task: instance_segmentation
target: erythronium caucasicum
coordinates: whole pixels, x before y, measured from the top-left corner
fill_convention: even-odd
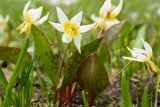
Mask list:
[[[60,23],[54,23],[50,21],[51,25],[56,29],[61,32],[65,32],[64,33],[62,37],[62,41],[65,43],[70,43],[73,39],[74,41],[74,42],[80,54],[81,52],[80,46],[81,44],[81,40],[82,36],[81,33],[84,33],[88,31],[94,27],[95,25],[95,23],[88,25],[86,25],[80,26],[82,18],[82,12],[78,13],[78,14],[71,18],[71,20],[69,20],[62,10],[58,7],[57,8],[57,13]]]
[[[99,13],[99,17],[98,17],[94,15],[91,16],[91,19],[97,23],[96,27],[97,27],[106,31],[107,30],[114,25],[119,23],[119,19],[118,21],[116,18],[120,12],[122,8],[123,4],[123,0],[120,0],[120,1],[117,7],[113,8],[115,6],[112,6],[111,1],[112,0],[106,0],[100,9]]]
[[[8,14],[6,17],[2,16],[0,16],[0,33],[4,32],[8,27],[8,23],[9,17]]]
[[[24,22],[17,27],[17,30],[21,30],[21,33],[26,32],[24,33],[29,33],[31,29],[32,24],[37,26],[38,25],[42,24],[48,19],[49,13],[49,11],[44,17],[40,18],[42,13],[43,7],[40,7],[36,9],[28,9],[30,5],[31,2],[30,1],[27,3],[26,4],[23,11],[23,16],[25,20]]]
[[[147,42],[142,39],[143,44],[145,49],[133,48],[132,51],[129,47],[128,49],[131,53],[133,57],[123,57],[123,58],[131,61],[146,62],[150,65],[150,66],[155,72],[159,71],[158,67],[150,60],[153,54],[152,49],[152,48]]]

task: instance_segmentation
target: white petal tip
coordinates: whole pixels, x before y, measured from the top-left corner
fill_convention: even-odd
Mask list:
[[[29,5],[31,2],[32,1],[29,1],[25,4]]]

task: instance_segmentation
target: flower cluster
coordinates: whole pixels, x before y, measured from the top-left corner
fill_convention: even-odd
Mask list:
[[[82,37],[81,33],[84,33],[90,30],[95,26],[105,31],[107,30],[114,25],[119,23],[120,21],[116,19],[122,8],[123,4],[123,0],[120,0],[119,4],[115,7],[116,6],[112,6],[111,0],[106,0],[100,9],[99,13],[99,17],[92,15],[91,18],[95,23],[87,25],[82,25],[81,27],[82,15],[83,17],[83,12],[79,12],[78,14],[74,16],[69,20],[63,11],[58,7],[56,8],[58,17],[60,23],[57,23],[50,21],[49,22],[55,29],[61,32],[63,32],[62,41],[65,43],[69,43],[73,40],[75,45],[80,53],[81,53],[81,41]],[[40,7],[36,9],[28,9],[30,5],[31,2],[29,1],[25,6],[23,12],[23,16],[25,20],[25,21],[16,28],[19,30],[21,30],[21,33],[25,32],[28,33],[30,32],[32,24],[36,26],[42,24],[48,19],[49,13],[49,11],[44,17],[40,18],[42,13],[43,7]],[[142,39],[143,44],[145,49],[134,48],[132,49],[128,48],[128,49],[131,53],[133,57],[123,57],[123,58],[128,60],[142,62],[146,62],[156,71],[160,70],[156,67],[156,65],[149,59],[151,58],[153,54],[151,46],[146,42]],[[8,20],[8,17],[4,18],[0,17],[0,25],[4,27],[5,27],[6,24]]]
[[[56,23],[49,21],[53,27],[59,31],[64,33],[62,37],[62,41],[65,43],[69,43],[72,42],[73,39],[75,44],[80,54],[81,52],[81,48],[80,50],[81,45],[81,41],[82,37],[81,33],[84,33],[90,30],[96,25],[106,30],[110,27],[120,22],[115,18],[118,14],[119,14],[122,7],[123,1],[124,0],[120,0],[120,2],[118,6],[114,9],[111,6],[111,0],[106,0],[100,10],[100,16],[99,18],[95,17],[92,17],[95,22],[95,23],[87,25],[80,25],[82,20],[83,12],[81,12],[76,15],[69,20],[62,10],[58,7],[57,8],[57,13],[60,23]],[[25,6],[23,12],[23,16],[25,21],[17,27],[17,30],[21,30],[21,33],[25,32],[25,33],[29,34],[31,29],[32,24],[37,26],[38,25],[42,24],[48,19],[49,13],[47,13],[44,17],[40,18],[42,13],[43,7],[40,7],[36,9],[28,9],[30,5],[31,2],[29,1]]]

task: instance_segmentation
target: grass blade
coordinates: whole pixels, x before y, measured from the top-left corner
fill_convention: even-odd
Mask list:
[[[127,78],[126,77],[125,73],[123,71],[121,81],[121,90],[123,101],[123,107],[132,107],[132,103],[131,96],[129,90],[129,82]]]
[[[4,90],[7,86],[8,82],[1,68],[0,69],[0,82],[4,88]]]
[[[5,93],[3,107],[9,107],[10,105],[9,95],[10,97],[10,91],[12,87],[15,82],[20,71],[21,66],[26,54],[27,49],[29,42],[29,38],[27,38],[24,43],[21,50],[19,57],[17,61],[17,63],[12,75],[8,84],[6,88]]]
[[[145,88],[144,91],[142,99],[142,107],[148,107],[148,88]]]

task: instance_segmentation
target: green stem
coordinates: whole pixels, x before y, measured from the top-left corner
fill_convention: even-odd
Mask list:
[[[5,93],[3,107],[10,107],[10,102],[9,98],[11,91],[10,91],[16,80],[20,71],[21,66],[26,54],[27,48],[29,43],[29,39],[28,36],[24,43],[20,53],[19,56],[18,61],[17,59],[17,63],[12,75],[8,84],[6,88]]]
[[[117,72],[112,76],[110,81],[112,81],[122,73],[132,62],[133,61],[129,61],[119,72]]]
[[[63,57],[61,59],[60,68],[59,66],[60,77],[63,72],[64,64],[64,62],[67,52],[68,48],[69,48],[69,44],[68,44],[65,50]]]
[[[89,107],[89,106],[86,95],[84,90],[82,90],[82,94],[84,105],[84,107]]]
[[[157,107],[157,102],[158,96],[158,92],[160,80],[160,74],[158,72],[157,76],[158,76],[157,80],[158,78],[157,82],[156,87],[155,99],[155,103],[154,107]]]

